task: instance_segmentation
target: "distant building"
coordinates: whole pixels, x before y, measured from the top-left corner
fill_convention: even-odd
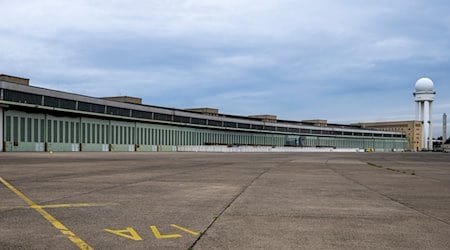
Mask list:
[[[422,138],[423,137],[422,132],[423,130],[421,121],[417,121],[411,120],[413,121],[398,121],[378,122],[358,123],[357,125],[361,126],[361,128],[370,129],[376,129],[382,131],[399,132],[406,135],[406,137],[409,141],[409,145],[408,149],[412,151],[420,151],[423,149]]]
[[[278,119],[276,115],[267,114],[247,116],[220,113],[216,108],[205,107],[186,109],[179,109],[142,104],[142,98],[126,96],[99,98],[31,86],[28,79],[0,74],[0,151],[45,151],[49,152],[62,151],[176,151],[178,147],[193,146],[227,145],[231,147],[235,145],[277,147],[318,147],[364,149],[379,151],[402,151],[407,149],[408,142],[404,134],[393,131],[381,131],[342,124],[330,124],[323,120],[294,121]]]

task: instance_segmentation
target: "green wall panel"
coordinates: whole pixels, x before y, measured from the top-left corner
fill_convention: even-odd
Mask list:
[[[72,151],[80,150],[79,145],[83,151],[174,151],[178,145],[230,145],[234,144],[245,145],[284,146],[287,141],[298,140],[301,136],[304,147],[327,147],[373,149],[377,151],[391,151],[395,149],[405,149],[409,143],[405,139],[395,138],[372,138],[309,136],[275,134],[265,133],[255,133],[235,131],[230,130],[226,131],[206,128],[193,128],[178,126],[137,122],[131,122],[83,117],[71,117],[48,115],[11,110],[5,110],[4,133],[5,151],[37,151],[44,150],[44,143],[47,143],[47,151]]]

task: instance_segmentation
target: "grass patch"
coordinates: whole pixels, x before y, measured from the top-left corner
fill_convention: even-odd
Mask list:
[[[367,163],[368,165],[379,168],[383,168],[383,166],[378,165],[374,163],[368,162]]]
[[[410,173],[406,171],[404,171],[397,169],[386,167],[381,166],[371,162],[367,162],[367,164],[373,167],[384,169],[395,172],[410,175],[408,174],[412,175],[416,175],[417,174],[413,171]]]

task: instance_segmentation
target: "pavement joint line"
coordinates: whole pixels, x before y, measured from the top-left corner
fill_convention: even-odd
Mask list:
[[[82,250],[93,250],[93,248],[80,238],[77,236],[64,225],[40,206],[33,201],[20,191],[11,184],[1,177],[0,178],[0,182],[4,185],[14,193],[36,211],[44,218],[63,234],[67,236],[69,240],[77,246]]]
[[[89,207],[104,206],[108,206],[119,205],[116,203],[65,203],[63,204],[52,204],[44,205],[24,206],[0,206],[0,209],[22,209],[47,208],[65,208],[84,207]]]
[[[200,234],[197,238],[188,249],[190,250],[194,248],[195,246],[199,241],[213,225],[218,219],[234,202],[238,198],[257,180],[263,175],[265,174],[273,168],[268,168],[263,171],[250,181],[247,185],[243,187],[241,191],[231,199],[229,203],[222,209],[218,215],[214,217],[210,224],[208,225],[204,231],[200,233]],[[285,162],[282,163],[277,166],[284,164]]]
[[[398,200],[382,193],[374,189],[370,188],[370,187],[359,182],[349,177],[344,174],[340,173],[333,168],[329,165],[328,160],[326,160],[325,165],[331,170],[335,173],[350,181],[359,185],[365,188],[370,191],[375,193],[383,197],[401,205],[422,215],[433,219],[441,222],[447,225],[450,225],[450,223],[444,220],[421,211],[406,203]]]

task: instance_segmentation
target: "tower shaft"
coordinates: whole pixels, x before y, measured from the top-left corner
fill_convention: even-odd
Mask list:
[[[430,79],[426,78],[421,78],[416,82],[414,95],[416,104],[416,119],[422,122],[422,148],[425,150],[433,150],[432,131],[432,103],[435,97],[434,84]]]

